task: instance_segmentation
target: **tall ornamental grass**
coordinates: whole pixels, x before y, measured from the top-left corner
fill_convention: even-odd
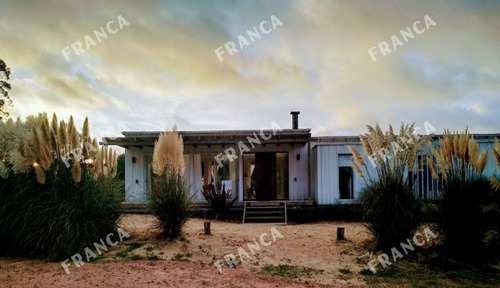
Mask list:
[[[162,132],[154,147],[152,169],[153,173],[151,190],[148,194],[148,204],[150,211],[157,217],[157,226],[161,231],[161,235],[165,238],[174,239],[182,234],[182,229],[189,218],[190,214],[190,205],[189,186],[183,176],[184,170],[183,142],[182,138],[174,127],[173,131]]]
[[[485,176],[484,172],[488,159],[488,149],[480,152],[479,145],[471,135],[466,131],[459,133],[446,131],[436,147],[431,147],[433,159],[428,159],[430,169],[434,178],[442,181],[442,185],[440,201],[441,222],[442,228],[446,235],[445,242],[445,249],[453,255],[462,258],[481,258],[487,250],[488,246],[495,246],[499,238],[498,233],[499,219],[498,193],[494,191],[490,182]],[[499,145],[497,141],[497,149]]]
[[[378,249],[388,250],[408,237],[418,224],[416,220],[419,207],[408,177],[409,172],[418,169],[420,164],[416,162],[418,152],[427,144],[431,136],[419,136],[416,132],[413,125],[401,125],[399,134],[395,135],[391,126],[387,132],[383,132],[377,124],[375,127],[367,126],[369,132],[360,136],[365,158],[353,147],[349,145],[349,149],[353,156],[353,168],[357,175],[366,181],[359,200],[363,206],[363,219],[369,223],[369,228],[375,239]],[[369,163],[365,159],[370,159]]]
[[[0,255],[4,256],[41,258],[53,260],[64,259],[79,252],[104,236],[116,230],[116,223],[120,215],[119,187],[111,179],[115,172],[115,153],[106,148],[99,149],[96,139],[90,140],[88,120],[86,118],[81,134],[76,130],[72,116],[68,122],[58,121],[55,113],[50,124],[45,114],[30,117],[24,122],[20,120],[15,121],[0,122],[1,139],[0,150]]]

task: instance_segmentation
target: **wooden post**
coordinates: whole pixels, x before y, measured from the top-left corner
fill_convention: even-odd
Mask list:
[[[343,227],[337,227],[337,240],[345,240],[344,231],[345,233],[345,228]]]
[[[206,235],[210,235],[211,233],[211,231],[210,226],[211,222],[204,222],[204,234]]]

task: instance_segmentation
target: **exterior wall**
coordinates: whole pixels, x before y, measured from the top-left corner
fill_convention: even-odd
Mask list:
[[[488,162],[486,167],[484,173],[489,176],[500,176],[500,173],[499,168],[497,168],[496,162],[492,150],[493,152],[494,146],[494,139],[491,139],[487,141],[478,141],[480,151],[484,151],[485,149],[489,149],[489,153]]]
[[[289,180],[289,200],[307,200],[311,199],[309,191],[309,168],[308,164],[309,160],[309,146],[307,145],[305,146],[298,146],[290,147],[288,152]],[[297,159],[297,155],[301,155],[298,157],[301,159]]]
[[[338,164],[339,155],[349,154],[348,145],[355,147],[358,152],[362,155],[369,169],[369,172],[374,179],[376,178],[376,171],[362,151],[362,145],[359,143],[313,143],[313,148],[311,154],[311,189],[314,201],[318,204],[339,204],[356,202],[365,184],[364,180],[354,173],[354,200],[340,200],[339,185],[339,162]],[[432,198],[437,197],[438,193],[438,181],[433,179],[429,167],[425,166],[422,171],[417,174],[412,176],[416,177],[414,189],[417,196]],[[479,148],[480,152],[489,149],[489,156],[488,163],[484,172],[484,176],[500,176],[500,172],[496,165],[492,150],[494,147],[494,139],[478,139]],[[426,149],[422,154],[430,153],[430,149]],[[437,141],[433,141],[433,145],[437,146]]]
[[[414,187],[415,192],[417,196],[426,199],[431,199],[439,197],[439,193],[438,189],[440,184],[438,180],[433,179],[429,168],[428,167],[427,162],[426,162],[421,172],[419,172],[413,177],[417,176],[416,182],[418,182]],[[488,157],[488,161],[484,171],[483,175],[487,177],[492,176],[500,176],[500,171],[498,170],[492,150],[494,147],[494,138],[490,139],[484,139],[476,140],[479,145],[479,151],[480,153],[486,150],[489,150]],[[424,154],[430,154],[430,147],[421,153]],[[438,141],[434,140],[432,143],[436,148],[438,145]]]
[[[288,152],[288,186],[289,200],[313,200],[318,204],[346,204],[356,202],[366,182],[353,172],[353,180],[354,200],[341,200],[339,188],[339,155],[350,155],[348,144],[356,148],[363,156],[372,176],[376,176],[376,172],[362,151],[361,143],[338,143],[312,142],[305,145],[293,144],[269,145],[257,145],[247,153],[270,152]],[[125,185],[126,203],[146,203],[146,194],[149,188],[151,175],[148,171],[152,155],[152,148],[148,147],[141,148],[131,147],[125,150]],[[206,202],[201,192],[203,186],[201,164],[202,158],[208,155],[199,153],[210,153],[214,156],[225,151],[229,146],[223,147],[199,148],[195,151],[185,151],[185,176],[190,186],[192,202]],[[241,155],[237,154],[238,158],[229,163],[230,167],[230,178],[233,182],[233,193],[238,196],[238,201],[243,201],[243,168]],[[480,152],[490,148],[489,159],[485,172],[486,176],[496,175],[500,174],[491,150],[494,146],[494,138],[478,140]],[[428,168],[424,168],[415,181],[422,187],[427,186],[425,194],[430,198],[437,196],[437,181],[433,181]],[[424,195],[423,190],[416,186],[416,193]],[[236,144],[233,148],[238,151]],[[135,156],[135,163],[131,162]],[[423,186],[424,180],[428,183]]]
[[[346,200],[340,199],[339,182],[339,155],[351,155],[348,149],[348,145],[352,145],[363,156],[361,144],[357,143],[349,144],[327,144],[315,145],[312,149],[312,164],[311,189],[316,203],[320,205],[333,204],[344,204],[355,203],[359,196],[361,191],[365,184],[364,180],[358,176],[354,171],[353,173],[353,188],[354,200]],[[375,172],[367,158],[364,159],[368,166],[372,176]]]

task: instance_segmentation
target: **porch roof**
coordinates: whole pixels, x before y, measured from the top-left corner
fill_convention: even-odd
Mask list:
[[[248,143],[248,137],[259,140],[263,143],[268,144],[294,144],[292,143],[306,144],[311,138],[310,129],[286,129],[274,131],[270,129],[264,130],[222,130],[200,131],[177,131],[182,137],[185,146],[210,145],[232,145],[240,141]],[[138,147],[147,146],[152,147],[162,131],[122,131],[123,137],[103,137],[101,144],[108,145],[116,145],[125,148],[132,146]],[[270,136],[272,137],[267,140],[264,139]]]

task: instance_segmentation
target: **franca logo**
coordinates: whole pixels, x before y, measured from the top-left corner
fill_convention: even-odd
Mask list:
[[[75,55],[77,56],[84,53],[92,47],[97,45],[97,42],[101,43],[103,40],[108,38],[108,33],[112,34],[116,34],[120,30],[122,30],[124,26],[129,26],[130,24],[122,15],[118,15],[116,24],[115,21],[108,21],[105,26],[106,28],[105,30],[104,27],[100,27],[100,30],[94,30],[93,34],[95,38],[93,38],[89,35],[84,35],[85,49],[80,41],[76,41],[63,49],[61,51],[66,61],[70,61],[69,55],[71,54],[70,45]]]
[[[261,33],[265,35],[270,33],[278,27],[284,24],[274,15],[270,16],[271,23],[268,23],[268,21],[262,21],[258,26],[254,26],[252,30],[246,30],[247,38],[241,34],[237,36],[239,47],[239,51],[236,47],[236,45],[233,41],[229,41],[224,44],[224,47],[230,57],[256,41],[256,39],[261,39],[262,36]],[[215,54],[220,62],[223,62],[224,60],[222,56],[224,54],[223,47],[221,46],[214,50]]]
[[[427,30],[429,30],[431,26],[437,26],[436,22],[428,15],[425,15],[424,18],[425,25],[425,29],[423,28],[424,24],[419,21],[415,21],[411,27],[407,25],[406,30],[400,30],[401,38],[400,38],[395,35],[391,35],[392,51],[389,44],[389,43],[385,41],[380,42],[378,45],[373,47],[368,50],[368,53],[373,61],[376,62],[377,60],[376,55],[379,49],[383,56],[385,56],[395,50],[400,46],[404,46],[404,43],[408,43],[409,39],[414,39],[416,34],[418,35],[423,33]],[[405,42],[401,41],[402,38]]]
[[[97,254],[90,249],[89,247],[85,247],[83,251],[87,262],[89,262],[93,259],[98,258],[96,254],[102,255],[104,251],[108,251],[109,248],[117,245],[119,243],[124,241],[122,240],[129,238],[130,236],[126,231],[119,227],[117,230],[118,237],[116,237],[113,233],[109,233],[105,238],[106,242],[102,239],[98,242],[94,242],[93,245]],[[81,253],[77,253],[73,255],[72,254],[71,258],[76,268],[82,267],[85,263],[84,258]],[[67,275],[71,273],[69,269],[70,264],[70,260],[67,259],[60,263]],[[119,240],[112,240],[117,238]]]

